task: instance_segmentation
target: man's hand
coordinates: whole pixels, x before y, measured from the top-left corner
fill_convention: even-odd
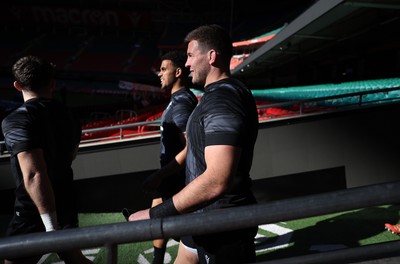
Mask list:
[[[145,210],[138,211],[134,213],[129,216],[129,221],[133,221],[144,220],[150,219],[149,209],[145,209]]]

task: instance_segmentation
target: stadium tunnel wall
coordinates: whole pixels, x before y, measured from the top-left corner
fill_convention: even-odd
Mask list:
[[[254,181],[253,188],[257,198],[260,202],[375,184],[400,180],[400,155],[398,150],[400,145],[400,130],[396,121],[400,113],[400,103],[382,106],[373,106],[369,108],[273,121],[260,123],[259,135],[256,144],[251,176]],[[158,168],[159,136],[140,140],[132,140],[81,147],[73,166],[81,212],[108,212],[119,211],[122,207],[144,208],[150,206],[152,196],[141,191],[141,184],[146,177]],[[12,186],[9,174],[9,161],[3,158],[0,162],[1,182],[0,196],[2,200],[0,212],[12,212]]]

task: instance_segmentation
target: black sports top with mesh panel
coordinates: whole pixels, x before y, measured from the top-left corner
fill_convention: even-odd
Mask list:
[[[189,88],[182,88],[171,95],[170,101],[163,113],[161,120],[160,158],[161,167],[167,164],[185,147],[185,143],[182,139],[182,133],[186,131],[186,125],[190,115],[196,106],[198,101],[197,98]]]
[[[160,155],[160,163],[162,167],[169,163],[185,146],[185,139],[183,138],[183,134],[186,130],[186,125],[190,115],[196,106],[198,101],[197,98],[189,88],[182,88],[171,95],[170,101],[163,113],[161,120]],[[163,198],[167,199],[182,189],[185,185],[185,170],[182,170],[175,175],[171,175],[163,180],[158,189],[158,191]]]
[[[221,208],[239,205],[251,204],[256,202],[251,190],[251,184],[250,171],[252,163],[254,146],[258,133],[258,117],[256,105],[252,94],[250,90],[237,80],[232,78],[227,78],[211,84],[205,87],[205,91],[196,108],[189,119],[187,129],[188,149],[186,161],[186,175],[187,183],[192,181],[204,172],[206,167],[204,152],[206,146],[215,145],[230,145],[238,147],[242,150],[236,174],[231,187],[221,198],[198,211],[207,211],[212,209]]]
[[[16,193],[15,209],[20,212],[30,214],[31,216],[38,215],[36,207],[24,187],[22,175],[17,157],[18,153],[34,149],[42,149],[47,167],[47,172],[52,184],[56,200],[57,213],[60,224],[67,223],[71,217],[70,214],[75,214],[76,210],[73,200],[75,199],[72,186],[73,180],[73,172],[71,167],[75,148],[80,143],[81,133],[81,127],[79,121],[73,118],[71,114],[65,106],[56,100],[36,98],[27,101],[22,105],[6,117],[2,122],[2,128],[5,139],[6,146],[11,155],[11,169],[16,181]]]

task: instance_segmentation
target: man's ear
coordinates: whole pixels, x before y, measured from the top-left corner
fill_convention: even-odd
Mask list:
[[[179,66],[178,68],[176,68],[175,76],[177,77],[181,76],[182,72],[182,70]]]
[[[16,89],[21,92],[22,90],[22,88],[17,81],[13,81],[15,82],[13,84]]]
[[[216,51],[212,49],[213,50],[211,50],[208,52],[209,54],[208,53],[209,57],[209,64],[213,64],[215,62],[217,53]]]

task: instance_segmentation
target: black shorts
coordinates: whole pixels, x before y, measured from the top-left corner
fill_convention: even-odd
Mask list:
[[[6,236],[12,236],[38,232],[45,232],[45,228],[39,215],[37,214],[31,215],[33,214],[25,214],[15,213],[6,231]],[[43,255],[36,255],[32,256],[20,258],[7,258],[7,259],[16,263],[37,263]]]
[[[255,237],[257,233],[258,227],[248,229],[231,231],[198,236],[194,236],[193,240],[199,256],[199,263],[201,264],[205,263],[210,264],[216,263],[221,264],[221,263],[232,264],[251,263],[256,262],[255,241]]]
[[[6,236],[13,236],[33,233],[40,232],[46,232],[44,225],[40,216],[38,213],[24,212],[15,212],[6,231]],[[36,255],[22,258],[7,259],[17,263],[37,263],[43,255]],[[64,221],[63,226],[60,227],[60,229],[64,229],[78,227],[77,216],[73,215]]]
[[[39,232],[46,232],[44,225],[40,216],[38,213],[19,211],[20,212],[15,212],[13,216],[6,232],[6,236],[9,236],[25,234]],[[79,226],[78,223],[78,213],[71,213],[69,216],[63,215],[60,217],[58,217],[59,229],[75,228]]]
[[[182,243],[183,244],[187,247],[195,250],[196,248],[196,246],[193,240],[192,236],[184,236],[180,238],[180,240]]]
[[[20,235],[25,234],[39,232],[45,232],[45,228],[39,214],[35,213],[15,212],[13,216],[6,232],[6,236]]]

